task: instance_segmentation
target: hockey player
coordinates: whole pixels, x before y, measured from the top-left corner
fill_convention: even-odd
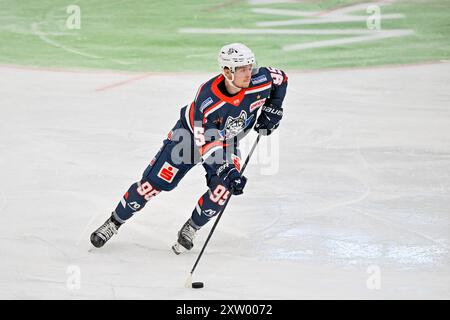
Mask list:
[[[254,53],[243,44],[234,43],[223,46],[219,53],[218,60],[222,73],[214,77],[201,85],[193,101],[181,109],[180,118],[164,141],[161,148],[144,172],[141,179],[130,187],[105,223],[91,234],[91,243],[96,247],[102,247],[118,230],[127,220],[144,207],[147,202],[161,192],[174,189],[187,172],[195,165],[201,163],[205,169],[208,189],[199,199],[191,215],[178,232],[178,238],[172,249],[176,254],[192,249],[196,232],[221,211],[229,195],[242,195],[247,179],[240,172],[240,161],[239,142],[253,127],[259,134],[269,135],[278,127],[283,115],[282,103],[286,93],[288,78],[284,72],[275,68],[257,67]],[[261,112],[257,115],[259,108]]]

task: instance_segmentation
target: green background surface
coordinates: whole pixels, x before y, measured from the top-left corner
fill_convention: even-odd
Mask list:
[[[450,58],[450,0],[412,1],[398,1],[388,6],[381,7],[381,14],[398,13],[404,14],[406,18],[391,20],[382,20],[382,29],[412,29],[416,33],[410,36],[345,45],[288,52],[282,50],[283,45],[338,38],[330,35],[212,35],[179,33],[178,28],[257,28],[256,22],[293,18],[252,12],[252,8],[270,8],[321,11],[342,7],[359,1],[312,1],[259,5],[253,5],[246,1],[195,1],[191,0],[153,1],[62,1],[0,0],[0,63],[44,67],[56,67],[86,69],[109,69],[135,71],[210,71],[217,70],[216,56],[219,48],[228,42],[243,42],[253,49],[260,64],[295,70],[413,63],[446,59]],[[288,26],[293,29],[346,28],[366,29],[366,22],[349,22],[318,25]],[[81,8],[81,29],[70,30],[65,26],[69,15],[66,11],[67,5],[76,4]],[[364,11],[352,14],[370,15]]]

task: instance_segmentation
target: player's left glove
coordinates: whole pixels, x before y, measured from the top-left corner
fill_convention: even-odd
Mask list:
[[[256,124],[254,128],[259,134],[266,135],[270,135],[274,130],[278,128],[283,115],[283,107],[275,107],[271,104],[270,106],[263,106],[261,113],[257,119]]]
[[[226,162],[218,168],[216,173],[222,181],[224,186],[234,195],[239,195],[243,193],[243,190],[247,181],[246,177],[241,175],[239,171],[236,169],[235,165]]]

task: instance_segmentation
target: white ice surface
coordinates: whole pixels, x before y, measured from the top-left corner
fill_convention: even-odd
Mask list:
[[[202,290],[185,289],[184,283],[212,224],[202,230],[192,252],[183,256],[175,256],[170,249],[179,228],[189,216],[199,196],[206,190],[202,167],[195,167],[173,192],[160,194],[121,229],[103,249],[92,249],[88,235],[107,218],[131,183],[137,181],[178,117],[179,107],[191,101],[197,87],[212,74],[154,74],[144,77],[125,73],[50,71],[2,66],[0,73],[0,298],[13,299],[304,299],[349,298],[376,299],[413,298],[450,298],[449,231],[450,193],[450,62],[417,66],[297,73],[289,73],[289,86],[282,126],[271,142],[279,141],[279,171],[267,176],[267,155],[257,152],[247,171],[249,182],[243,196],[232,199],[194,275],[194,281],[206,282]],[[380,268],[380,289],[368,289],[369,265]],[[70,289],[71,272],[73,265],[81,271],[81,289]],[[246,149],[255,137],[249,136]]]

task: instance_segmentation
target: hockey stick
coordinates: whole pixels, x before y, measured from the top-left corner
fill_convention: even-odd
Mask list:
[[[226,200],[226,201],[222,210],[217,217],[213,226],[200,252],[186,281],[186,287],[192,287],[192,276],[200,260],[209,241],[221,217],[227,206],[232,194],[230,194],[230,195]],[[258,136],[251,149],[246,159],[241,171],[240,170],[241,175],[243,174],[248,163],[256,147],[259,142],[261,136],[259,133]]]

